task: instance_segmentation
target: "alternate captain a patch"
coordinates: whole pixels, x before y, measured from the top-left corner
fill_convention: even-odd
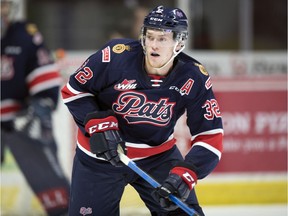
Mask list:
[[[191,79],[188,79],[185,83],[180,89],[181,96],[182,95],[189,95],[190,92],[194,83],[194,80],[190,78]]]

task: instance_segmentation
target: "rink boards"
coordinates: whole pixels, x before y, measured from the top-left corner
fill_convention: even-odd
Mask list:
[[[286,173],[277,174],[273,173],[268,174],[252,174],[212,175],[205,180],[199,181],[196,189],[199,201],[203,206],[228,205],[240,205],[261,204],[265,205],[287,203],[287,177]],[[20,175],[11,156],[9,156],[7,164],[2,168],[1,181],[1,216],[18,216],[27,215],[34,216],[44,215],[42,208],[30,190],[21,174]],[[136,192],[131,186],[127,186],[121,202],[121,207],[123,211],[130,209],[130,212],[134,210],[140,209],[145,212],[145,206]]]

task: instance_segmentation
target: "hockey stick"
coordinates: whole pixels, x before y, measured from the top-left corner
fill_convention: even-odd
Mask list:
[[[155,188],[161,186],[160,184],[145,172],[136,165],[136,163],[126,156],[123,152],[122,148],[119,145],[118,148],[118,153],[121,161],[135,172],[152,186]],[[193,209],[189,207],[177,197],[171,194],[169,195],[169,199],[177,205],[190,216],[199,216],[199,214]]]

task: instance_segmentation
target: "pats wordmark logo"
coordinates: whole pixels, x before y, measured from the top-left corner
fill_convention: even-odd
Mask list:
[[[172,117],[173,113],[173,108],[176,104],[173,102],[169,102],[169,98],[161,98],[157,101],[148,101],[146,95],[141,93],[132,91],[127,91],[129,92],[124,92],[120,94],[116,102],[112,104],[112,109],[117,113],[121,115],[126,119],[129,124],[136,124],[145,123],[159,126],[163,126],[167,125],[170,121]]]

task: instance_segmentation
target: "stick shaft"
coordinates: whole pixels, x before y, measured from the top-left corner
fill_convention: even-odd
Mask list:
[[[118,149],[119,156],[121,161],[135,172],[152,186],[155,188],[159,187],[160,185],[160,184],[145,172],[137,166],[137,164],[125,155],[120,151]],[[178,198],[171,194],[169,196],[170,200],[180,207],[180,208],[188,214],[192,216],[198,216],[199,214],[193,209],[189,207],[183,202]]]

